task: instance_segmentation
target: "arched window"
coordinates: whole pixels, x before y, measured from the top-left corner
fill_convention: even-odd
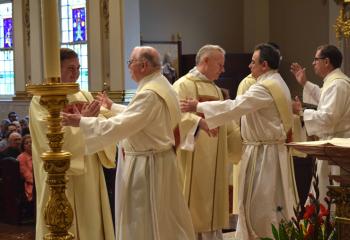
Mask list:
[[[81,66],[80,76],[77,82],[80,84],[80,89],[88,90],[88,58],[87,35],[87,19],[86,0],[60,0],[60,9],[61,31],[61,47],[65,47],[70,48],[76,51],[79,57],[80,62]]]
[[[14,95],[14,72],[13,45],[13,30],[12,7],[12,1],[0,1],[0,95]]]

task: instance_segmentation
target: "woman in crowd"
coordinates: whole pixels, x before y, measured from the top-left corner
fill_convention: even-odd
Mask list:
[[[32,155],[31,140],[31,136],[29,135],[25,135],[22,140],[22,142],[21,146],[22,152],[17,158],[19,160],[20,166],[20,170],[22,177],[23,175],[24,181],[25,193],[28,201],[32,201],[33,199],[33,172]]]

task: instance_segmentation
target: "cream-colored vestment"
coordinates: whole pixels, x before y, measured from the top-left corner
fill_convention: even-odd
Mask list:
[[[146,77],[140,81],[136,94],[128,106],[116,116],[104,121],[93,118],[81,118],[80,127],[83,131],[86,139],[87,152],[93,152],[102,148],[106,142],[118,141],[123,149],[124,158],[119,158],[116,180],[116,235],[118,240],[134,240],[138,239],[149,240],[191,240],[195,239],[191,217],[180,188],[180,181],[178,175],[176,157],[173,147],[175,143],[173,132],[181,117],[176,94],[167,80],[159,71]]]
[[[234,157],[229,154],[234,152],[233,126],[232,121],[219,127],[217,137],[209,137],[205,131],[198,129],[195,138],[193,146],[189,139],[194,137],[201,116],[195,113],[183,113],[179,128],[181,137],[184,143],[180,145],[178,152],[180,174],[183,186],[183,192],[190,210],[194,226],[196,232],[206,232],[218,230],[228,226],[229,207],[228,204],[228,161]],[[180,99],[193,98],[197,99],[202,102],[217,100],[223,100],[223,96],[220,88],[194,68],[186,75],[175,82],[173,87],[178,94]]]
[[[72,153],[70,167],[67,173],[69,179],[67,186],[66,194],[74,212],[73,224],[69,231],[75,235],[75,239],[80,240],[114,240],[114,235],[112,217],[102,165],[106,167],[115,167],[115,161],[116,145],[111,142],[105,145],[104,151],[88,155],[84,155],[84,137],[80,128],[64,127],[64,141],[63,150],[68,151]],[[49,150],[48,141],[46,137],[47,129],[46,118],[48,113],[46,109],[39,104],[40,97],[34,96],[31,102],[29,111],[30,123],[30,130],[32,138],[32,145],[33,167],[35,179],[37,206],[36,235],[36,240],[42,240],[44,235],[48,230],[45,224],[43,215],[45,205],[48,199],[49,188],[46,182],[47,174],[43,168],[43,162],[40,157],[42,153]],[[93,98],[89,92],[81,91],[73,95],[68,95],[69,103],[84,102],[90,102]]]
[[[217,127],[230,120],[239,120],[241,117],[241,131],[244,144],[239,181],[240,181],[239,192],[239,217],[236,235],[237,238],[242,240],[251,239],[256,239],[260,237],[272,237],[271,224],[278,225],[279,221],[285,216],[288,220],[293,214],[292,208],[295,203],[295,199],[290,172],[290,164],[287,149],[284,144],[286,139],[286,134],[281,117],[273,97],[268,89],[264,85],[264,81],[270,81],[279,87],[285,97],[291,116],[291,101],[289,89],[277,71],[269,71],[258,78],[257,83],[251,86],[243,95],[239,96],[234,100],[228,100],[220,102],[215,102],[199,103],[196,111],[203,112],[210,128]],[[277,207],[282,207],[282,212],[284,215],[277,211]]]

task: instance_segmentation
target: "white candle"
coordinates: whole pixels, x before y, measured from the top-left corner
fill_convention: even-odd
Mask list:
[[[56,78],[60,78],[60,54],[59,31],[58,4],[57,0],[41,0],[42,20],[42,31],[43,45],[44,67],[44,79]]]

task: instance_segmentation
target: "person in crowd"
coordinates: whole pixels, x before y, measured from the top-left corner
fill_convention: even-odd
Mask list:
[[[33,187],[34,181],[33,172],[32,153],[31,136],[29,135],[24,135],[22,139],[21,148],[22,152],[18,156],[17,158],[19,162],[20,168],[20,172],[22,176],[24,179],[24,184],[25,194],[28,201],[31,202],[33,199]]]
[[[16,131],[21,134],[22,132],[22,127],[19,121],[15,120],[17,121],[13,121],[12,124],[14,124],[16,127]]]
[[[7,131],[8,126],[10,123],[11,122],[7,119],[3,119],[0,124],[0,138],[1,140],[5,138]]]
[[[20,149],[22,138],[20,134],[18,132],[14,131],[10,133],[8,139],[8,144],[6,148],[2,151],[0,153],[0,159],[7,158],[5,157],[10,157],[17,158],[17,156],[21,153],[21,149]]]
[[[17,121],[18,121],[18,116],[16,112],[12,111],[8,113],[8,119],[10,122]]]
[[[28,134],[30,134],[29,127],[29,125],[27,119],[24,118],[19,121],[19,122],[21,126],[21,132],[22,136],[24,136]]]
[[[13,132],[16,132],[17,130],[17,128],[15,124],[11,123],[10,122],[7,126],[7,127],[4,132],[5,136],[0,142],[0,151],[3,151],[8,145],[8,139],[9,135]]]
[[[133,99],[128,106],[113,104],[103,96],[101,101],[105,106],[119,114],[104,121],[79,114],[71,114],[63,113],[63,124],[78,127],[83,131],[86,145],[86,151],[93,152],[102,148],[106,142],[115,141],[121,141],[120,146],[122,154],[119,154],[116,182],[116,236],[117,240],[133,240],[137,239],[150,240],[158,239],[177,240],[195,239],[191,218],[190,214],[181,191],[178,176],[176,157],[174,149],[175,141],[173,131],[179,123],[181,115],[176,94],[169,82],[161,73],[160,55],[157,50],[151,47],[143,46],[134,48],[127,63],[132,78],[138,85],[137,91]],[[88,112],[93,112],[96,106],[92,104],[87,108]]]
[[[277,226],[282,218],[288,219],[293,216],[293,205],[296,205],[296,192],[292,180],[291,164],[285,143],[292,126],[292,104],[289,89],[278,72],[280,57],[279,51],[271,45],[263,43],[256,46],[249,66],[253,77],[256,79],[257,83],[251,86],[245,93],[233,100],[202,102],[192,99],[182,100],[181,107],[183,111],[194,111],[203,113],[207,122],[209,129],[213,129],[229,121],[241,119],[241,131],[244,147],[241,163],[238,207],[238,223],[236,235],[236,239],[259,239],[263,237],[272,237],[271,224]]]
[[[228,226],[229,219],[228,172],[228,161],[234,157],[228,153],[233,153],[234,140],[232,121],[210,131],[202,114],[194,112],[182,113],[182,118],[179,127],[180,136],[185,138],[178,152],[180,174],[186,201],[190,210],[195,231],[199,239],[222,239],[222,229]],[[201,102],[217,100],[224,100],[223,94],[220,88],[215,85],[214,81],[218,79],[221,73],[224,72],[225,52],[219,45],[206,45],[199,49],[196,58],[196,66],[187,74],[176,81],[173,86],[180,99],[194,98]]]
[[[63,149],[72,153],[69,170],[67,172],[69,179],[66,192],[67,197],[72,206],[74,214],[73,223],[71,227],[68,231],[79,237],[79,239],[90,240],[114,240],[114,232],[111,211],[102,166],[111,168],[115,166],[116,143],[110,142],[105,144],[101,151],[88,154],[84,154],[82,150],[84,142],[82,132],[79,128],[64,127],[64,140]],[[29,112],[30,120],[29,125],[32,138],[32,150],[34,174],[36,193],[37,210],[36,229],[36,239],[41,240],[48,231],[44,218],[44,208],[48,200],[49,192],[49,187],[45,182],[48,174],[44,171],[44,163],[40,156],[44,152],[49,150],[48,142],[46,137],[47,129],[46,118],[48,114],[47,110],[39,103],[40,97],[34,96],[31,101]],[[61,81],[65,83],[70,82],[76,82],[79,77],[80,65],[77,53],[70,49],[64,48],[60,49],[61,69]],[[92,95],[88,92],[80,90],[78,93],[67,96],[69,103],[64,110],[68,112],[74,109],[82,109],[85,104],[93,101]],[[103,117],[100,113],[99,117]]]
[[[342,62],[342,55],[338,48],[332,45],[322,45],[317,48],[312,64],[315,74],[323,80],[323,86],[321,89],[319,86],[308,81],[306,74],[306,69],[297,63],[292,63],[291,67],[291,71],[294,75],[297,81],[303,88],[303,102],[316,105],[318,109],[305,109],[303,112],[301,100],[297,96],[293,108],[294,113],[302,115],[308,136],[316,136],[321,140],[326,140],[334,137],[343,138],[350,138],[350,79],[340,69]],[[330,184],[328,176],[331,174],[339,175],[339,167],[335,166],[329,166],[327,161],[317,161],[317,174],[319,178],[319,184],[320,198],[322,202],[328,190],[326,186]]]

